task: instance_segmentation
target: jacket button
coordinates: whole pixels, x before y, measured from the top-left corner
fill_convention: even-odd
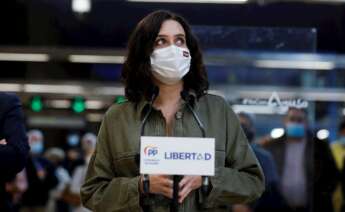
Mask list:
[[[183,112],[179,111],[175,114],[176,119],[181,119],[182,117],[182,113]]]

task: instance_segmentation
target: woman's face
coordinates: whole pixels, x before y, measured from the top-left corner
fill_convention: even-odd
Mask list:
[[[171,45],[175,45],[179,47],[182,47],[187,48],[185,35],[185,31],[180,23],[174,20],[167,20],[163,22],[157,37],[154,44],[154,49],[157,49],[167,47]]]

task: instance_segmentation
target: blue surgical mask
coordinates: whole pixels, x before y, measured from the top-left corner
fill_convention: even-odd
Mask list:
[[[78,145],[79,143],[79,136],[77,135],[69,135],[67,139],[67,140],[69,146],[74,147]]]
[[[40,154],[42,153],[44,148],[43,143],[44,142],[35,142],[30,145],[31,151],[33,154]]]
[[[300,138],[304,137],[305,135],[305,129],[304,124],[296,123],[288,123],[286,127],[286,133],[287,137]]]

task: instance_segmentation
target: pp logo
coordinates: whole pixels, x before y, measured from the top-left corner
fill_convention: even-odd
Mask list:
[[[152,156],[152,157],[158,154],[158,151],[157,147],[153,146],[146,146],[144,149],[144,154],[147,156]]]

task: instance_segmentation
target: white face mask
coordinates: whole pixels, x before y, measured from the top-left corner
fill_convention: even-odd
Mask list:
[[[183,78],[188,72],[190,68],[191,58],[189,51],[187,48],[178,47],[172,44],[171,46],[159,49],[154,50],[150,58],[152,71],[155,78],[164,83],[170,85],[175,84]]]

